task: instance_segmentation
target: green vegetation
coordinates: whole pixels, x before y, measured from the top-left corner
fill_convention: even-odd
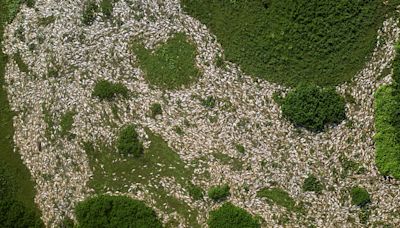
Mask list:
[[[246,153],[245,152],[245,149],[243,145],[239,144],[236,144],[235,147],[238,152],[242,154]]]
[[[199,200],[203,199],[204,192],[203,189],[195,185],[191,184],[189,184],[188,187],[188,192],[191,197],[195,200]]]
[[[364,207],[370,203],[371,201],[369,193],[363,188],[359,187],[356,187],[352,188],[350,193],[351,197],[352,204],[360,207]]]
[[[363,66],[366,58],[373,50],[376,39],[377,31],[384,19],[385,12],[392,8],[384,5],[381,0],[360,1],[356,0],[344,1],[318,0],[273,0],[269,1],[263,0],[234,0],[209,1],[201,0],[182,0],[184,10],[204,23],[217,37],[225,51],[226,60],[238,63],[245,72],[270,81],[293,86],[302,83],[313,83],[321,85],[336,85],[352,78]]]
[[[334,88],[321,88],[315,85],[302,85],[289,92],[284,99],[282,106],[282,114],[295,125],[299,127],[303,127],[311,131],[318,132],[323,130],[325,125],[330,124],[339,124],[345,117],[345,103],[343,98],[335,92]]]
[[[160,183],[161,178],[166,177],[173,177],[182,186],[186,188],[192,179],[193,169],[180,159],[179,155],[169,147],[167,143],[159,136],[152,133],[151,131],[147,130],[147,134],[151,143],[149,148],[145,149],[143,155],[135,159],[130,159],[120,153],[116,153],[113,146],[107,146],[100,144],[96,146],[90,143],[84,143],[83,145],[89,159],[89,163],[92,168],[94,176],[89,183],[89,187],[93,188],[98,194],[106,193],[109,191],[127,192],[132,184],[140,184],[148,190],[156,203],[156,207],[163,210],[166,213],[177,213],[187,219],[191,227],[199,227],[196,219],[198,212],[190,207],[184,202],[179,200],[174,197],[169,195],[169,193]]]
[[[381,86],[375,94],[375,120],[376,134],[374,138],[376,150],[376,164],[381,174],[388,176],[392,176],[395,178],[400,179],[400,46],[396,46],[396,56],[393,65],[393,84],[390,86]]]
[[[212,109],[213,108],[216,106],[216,101],[214,97],[213,96],[209,96],[205,99],[202,99],[201,102],[204,107]]]
[[[29,66],[23,61],[21,56],[19,52],[18,52],[12,57],[14,57],[14,61],[15,61],[20,71],[25,73],[28,74],[29,74],[30,70],[29,71]]]
[[[161,104],[157,103],[155,103],[151,105],[150,109],[152,118],[154,118],[158,115],[162,115],[162,109]]]
[[[103,14],[106,18],[111,18],[113,10],[113,1],[111,0],[101,0],[100,5],[101,10]]]
[[[264,198],[277,205],[280,206],[284,207],[290,211],[295,210],[296,208],[296,203],[294,200],[287,192],[280,188],[273,188],[267,189],[269,188],[262,188],[264,189],[260,189],[257,193],[257,196],[260,197]]]
[[[77,205],[75,211],[79,227],[91,228],[104,227],[132,227],[161,228],[162,224],[154,211],[141,201],[135,200],[125,196],[112,196],[102,195],[85,200]]]
[[[230,189],[229,185],[225,184],[224,185],[216,186],[211,187],[208,191],[208,197],[215,201],[222,201],[226,199],[226,198],[230,196]]]
[[[126,86],[121,83],[113,83],[106,80],[101,80],[96,83],[96,84],[93,91],[93,96],[97,97],[101,100],[111,100],[115,98],[115,97],[119,95],[127,99],[129,90],[126,87]]]
[[[61,133],[60,131],[61,136],[66,136],[71,137],[72,135],[73,134],[69,132],[72,130],[72,129],[74,121],[73,117],[74,117],[76,113],[73,111],[67,111],[61,118],[60,123],[61,129]]]
[[[23,163],[18,153],[14,152],[13,136],[14,132],[13,125],[13,113],[10,108],[5,87],[6,86],[4,78],[6,62],[10,60],[3,52],[2,48],[4,28],[15,16],[19,9],[20,1],[12,0],[9,0],[0,2],[0,123],[1,127],[0,136],[0,197],[1,204],[0,209],[0,215],[5,215],[0,218],[0,227],[19,227],[15,225],[22,227],[34,226],[36,225],[40,227],[40,212],[37,208],[34,202],[35,192],[34,183],[31,178],[29,171]]]
[[[140,157],[143,153],[143,145],[141,141],[139,140],[138,135],[133,125],[129,125],[124,128],[123,128],[119,134],[119,136],[117,142],[117,146],[118,152],[124,155],[132,155],[135,157]]]
[[[249,213],[245,210],[234,205],[228,202],[223,204],[222,206],[215,210],[210,212],[210,217],[208,221],[208,226],[211,228],[256,228],[261,227],[258,220],[256,219]]]
[[[82,22],[86,25],[90,25],[93,24],[93,23],[96,18],[96,14],[98,10],[98,5],[97,7],[96,1],[92,0],[88,0],[85,4],[84,6],[82,18]]]
[[[177,89],[190,84],[197,79],[200,73],[196,66],[195,59],[197,53],[195,45],[188,41],[186,36],[181,33],[177,33],[164,44],[159,47],[153,52],[147,49],[142,45],[137,43],[133,45],[133,51],[137,56],[141,67],[145,74],[146,80],[151,84],[167,89]]]
[[[305,179],[302,187],[304,192],[311,191],[317,193],[321,193],[323,189],[323,185],[321,183],[314,175],[310,175]]]

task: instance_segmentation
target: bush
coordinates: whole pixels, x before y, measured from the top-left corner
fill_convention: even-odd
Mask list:
[[[93,96],[97,97],[101,100],[111,100],[117,96],[118,95],[123,96],[121,97],[127,98],[129,90],[122,84],[120,83],[113,83],[105,80],[101,80],[96,83],[96,84],[93,91]]]
[[[230,189],[229,185],[225,184],[224,185],[211,187],[208,191],[208,196],[215,201],[222,201],[226,199],[226,198],[230,196]]]
[[[183,9],[190,15],[198,19],[210,29],[224,49],[224,53],[227,61],[238,63],[244,72],[274,82],[293,86],[299,83],[315,83],[321,85],[337,85],[352,78],[364,65],[366,56],[373,51],[376,41],[377,31],[381,26],[387,11],[392,10],[390,6],[385,6],[380,0],[358,1],[306,0],[258,0],[248,1],[240,0],[230,1],[226,0],[216,1],[182,0]]]
[[[157,103],[155,103],[151,105],[150,109],[152,118],[154,118],[158,115],[162,115],[162,109],[161,104]]]
[[[256,228],[260,227],[259,222],[250,214],[245,210],[234,205],[230,203],[224,203],[221,207],[215,210],[210,212],[210,214],[208,222],[208,226],[211,228]]]
[[[105,227],[136,227],[157,228],[163,226],[157,217],[156,213],[142,202],[125,196],[108,196],[104,195],[102,196],[98,196],[91,198],[79,203],[78,204],[75,209],[76,218],[77,218],[78,227],[92,228]]]
[[[330,124],[339,124],[345,117],[345,103],[343,98],[336,93],[334,89],[321,88],[315,85],[302,85],[289,92],[288,94],[284,99],[282,106],[282,114],[296,126],[303,127],[311,131],[318,132],[323,130],[325,125]]]
[[[312,191],[317,193],[321,193],[323,188],[322,184],[320,182],[314,175],[311,175],[305,179],[303,185],[303,191]]]
[[[133,125],[128,125],[127,127],[123,128],[119,135],[119,137],[117,141],[117,148],[119,152],[120,153],[126,155],[133,155],[134,157],[138,157],[142,155],[144,150],[142,143],[139,140],[138,135]]]
[[[84,6],[82,18],[82,22],[86,25],[89,25],[93,24],[93,23],[96,18],[96,14],[98,10],[98,7],[95,1],[94,0],[90,0],[86,2]]]
[[[363,188],[359,187],[355,187],[351,189],[351,193],[352,204],[360,207],[364,207],[371,202],[370,196],[368,192]]]

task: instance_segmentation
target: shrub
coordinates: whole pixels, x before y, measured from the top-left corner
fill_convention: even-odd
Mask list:
[[[111,100],[117,96],[118,95],[119,95],[125,98],[128,96],[128,90],[123,84],[119,83],[113,83],[105,80],[101,80],[96,83],[96,84],[93,91],[93,96],[97,97],[101,100]]]
[[[86,2],[84,6],[82,18],[82,22],[86,25],[89,25],[93,24],[93,23],[96,18],[96,14],[98,10],[98,7],[95,1],[94,0],[90,0]]]
[[[178,89],[183,86],[187,86],[193,82],[199,77],[200,73],[196,65],[195,60],[197,53],[195,45],[187,40],[186,35],[182,33],[178,33],[164,44],[153,51],[147,50],[143,45],[139,44],[133,45],[133,52],[137,55],[140,65],[144,72],[145,79],[152,84],[167,89]]]
[[[142,202],[125,196],[109,196],[103,195],[91,198],[79,203],[78,204],[75,209],[76,218],[77,218],[78,227],[92,228],[105,227],[140,227],[157,228],[163,226],[157,217],[156,213]]]
[[[282,106],[282,114],[296,126],[303,127],[311,131],[318,132],[323,130],[325,125],[330,124],[339,124],[345,117],[345,103],[343,98],[336,93],[334,89],[321,88],[315,85],[302,85],[289,92],[288,94],[284,99]]]
[[[157,115],[162,115],[162,109],[161,104],[157,103],[153,103],[155,104],[152,104],[150,108],[151,114],[151,115],[154,119]]]
[[[190,183],[188,187],[188,192],[191,197],[195,200],[199,200],[203,199],[203,195],[204,195],[203,189],[197,186]]]
[[[35,5],[35,0],[25,0],[26,5],[30,8],[33,8]]]
[[[354,187],[353,189],[352,187],[350,194],[351,194],[352,204],[360,207],[364,207],[371,202],[370,196],[368,192],[363,188],[359,187]]]
[[[112,0],[102,0],[100,3],[100,7],[104,16],[108,18],[111,18],[113,9]]]
[[[142,155],[144,150],[142,143],[139,140],[138,135],[133,125],[129,125],[124,128],[120,131],[119,137],[117,141],[117,148],[119,152],[120,153],[126,155],[133,155],[134,157],[138,157]]]
[[[258,191],[257,194],[258,197],[266,198],[268,200],[278,205],[286,208],[290,211],[295,209],[296,202],[293,199],[287,192],[282,189],[278,188],[273,188],[267,189],[269,188],[263,188]]]
[[[303,191],[312,191],[317,193],[321,193],[323,189],[323,187],[319,180],[313,175],[309,175],[304,181],[303,186]]]
[[[225,184],[224,185],[211,187],[208,191],[208,196],[215,201],[222,201],[226,199],[226,198],[230,196],[230,189],[229,185]]]
[[[364,66],[366,56],[374,50],[377,32],[383,21],[386,13],[391,7],[383,4],[381,0],[359,1],[305,0],[257,0],[251,1],[237,0],[212,1],[182,0],[182,7],[190,15],[198,19],[210,29],[224,49],[224,53],[227,61],[238,63],[245,73],[275,82],[293,86],[301,82],[306,83],[315,83],[321,85],[335,85],[350,79]]]
[[[224,203],[221,207],[215,210],[210,212],[208,223],[209,228],[256,228],[261,227],[257,219],[253,218],[251,214],[250,214],[245,210],[234,205],[230,203]]]

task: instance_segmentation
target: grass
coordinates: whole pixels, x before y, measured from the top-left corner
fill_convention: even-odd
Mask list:
[[[84,147],[89,159],[89,163],[92,168],[94,175],[93,179],[89,182],[89,186],[93,188],[98,193],[106,193],[108,188],[114,191],[127,192],[131,184],[138,183],[143,184],[152,193],[157,207],[164,210],[168,213],[176,212],[186,218],[192,227],[198,227],[196,218],[197,212],[189,207],[187,204],[173,197],[169,196],[160,183],[161,177],[174,177],[176,181],[184,187],[189,188],[188,184],[192,178],[193,170],[184,163],[176,152],[169,148],[166,142],[159,136],[147,130],[147,133],[151,142],[150,147],[144,151],[143,157],[135,158],[126,157],[120,154],[113,148],[102,145],[97,149],[90,143],[84,143]],[[165,209],[165,204],[170,207]]]
[[[182,4],[185,11],[205,24],[218,39],[224,49],[224,54],[227,61],[238,63],[244,72],[276,83],[293,86],[302,83],[314,83],[320,85],[336,85],[345,81],[349,81],[363,66],[367,57],[372,53],[376,40],[377,30],[382,24],[386,12],[393,10],[391,6],[385,6],[380,0],[358,1],[302,0],[298,1],[288,0],[272,0],[267,4],[265,0],[253,0],[249,1],[239,0],[234,1],[226,0],[216,1],[182,0]]]
[[[11,111],[9,103],[7,99],[7,94],[4,88],[5,84],[4,76],[5,72],[5,68],[8,58],[2,51],[0,46],[0,124],[1,128],[0,135],[0,159],[2,162],[0,165],[4,167],[8,176],[10,177],[15,187],[15,198],[28,208],[35,211],[38,216],[40,213],[34,202],[34,198],[36,193],[32,179],[29,171],[22,161],[18,153],[14,152],[13,136],[14,132],[13,125],[13,119],[14,113]],[[19,1],[11,0],[0,0],[0,44],[2,43],[3,39],[4,26],[12,19],[19,9]]]
[[[191,42],[188,41],[186,35],[182,33],[177,33],[164,44],[157,48],[152,53],[152,50],[147,50],[143,45],[136,43],[132,46],[134,52],[138,58],[140,66],[144,72],[145,78],[150,84],[166,89],[178,89],[183,86],[187,86],[194,82],[199,76],[200,72],[197,68],[195,62],[195,58],[197,54],[195,45]]]
[[[218,152],[212,154],[220,163],[224,165],[228,165],[231,166],[232,169],[236,171],[242,170],[243,166],[243,162],[239,159],[232,157],[229,156],[225,154]]]
[[[61,118],[60,122],[61,130],[60,135],[63,136],[72,136],[72,133],[70,132],[72,129],[74,121],[74,119],[73,119],[76,113],[75,111],[67,111]]]
[[[264,198],[273,203],[279,206],[284,207],[289,211],[294,211],[299,209],[296,205],[296,203],[294,199],[284,190],[280,188],[273,188],[267,189],[269,188],[263,188],[257,192],[257,196],[260,197]]]

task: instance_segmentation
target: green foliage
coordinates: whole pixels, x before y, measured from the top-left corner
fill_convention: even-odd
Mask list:
[[[400,162],[399,158],[400,152],[400,143],[397,136],[399,133],[400,129],[393,125],[392,121],[400,106],[400,100],[395,95],[395,89],[391,86],[381,86],[375,94],[375,123],[376,133],[374,137],[376,152],[376,164],[380,173],[384,175],[390,175],[400,180]]]
[[[363,188],[359,187],[356,187],[352,188],[350,193],[351,197],[352,204],[360,207],[364,207],[371,202],[370,196],[368,192]]]
[[[283,0],[277,1],[255,0],[223,0],[217,1],[195,0],[182,0],[183,9],[189,14],[197,18],[215,34],[225,51],[226,60],[238,63],[245,72],[270,81],[293,86],[301,83],[313,83],[321,85],[335,85],[350,79],[364,66],[365,57],[371,53],[375,45],[377,32],[383,21],[385,14],[392,7],[384,5],[380,0],[361,1],[357,0],[342,1],[320,0]]]
[[[202,99],[201,102],[204,107],[212,109],[213,108],[216,106],[216,101],[214,97],[213,96],[209,96],[205,99]]]
[[[226,199],[226,198],[230,196],[230,189],[229,185],[225,184],[224,185],[216,186],[211,187],[208,191],[208,196],[215,201],[222,201]]]
[[[113,10],[113,4],[112,0],[101,0],[100,5],[101,10],[104,16],[108,18],[111,18]]]
[[[164,44],[159,47],[153,52],[147,49],[142,45],[136,43],[133,47],[133,51],[137,56],[141,67],[145,74],[145,77],[148,82],[154,85],[167,89],[177,89],[190,84],[197,79],[200,73],[196,66],[195,59],[197,53],[195,45],[187,40],[186,36],[181,33],[177,33]]]
[[[152,104],[150,108],[151,114],[151,115],[154,119],[157,115],[162,115],[162,109],[161,104],[157,103],[153,103],[155,104]]]
[[[75,212],[79,227],[91,228],[106,227],[127,227],[150,228],[162,227],[162,224],[154,211],[141,201],[135,200],[125,196],[112,196],[103,195],[91,198],[79,203],[76,207]]]
[[[98,7],[95,1],[93,0],[88,0],[85,4],[83,10],[82,21],[85,25],[89,25],[93,24],[93,23],[96,18],[96,14],[98,10]]]
[[[284,99],[282,106],[282,114],[295,125],[301,127],[303,127],[311,131],[319,132],[323,130],[325,125],[330,124],[339,124],[345,117],[345,103],[343,98],[335,92],[334,88],[321,88],[315,85],[302,85],[289,92]]]
[[[210,217],[208,221],[208,226],[211,228],[256,228],[261,227],[258,220],[256,219],[249,213],[245,210],[234,205],[228,202],[223,204],[222,206],[215,210],[210,212]]]
[[[290,211],[296,209],[296,203],[294,200],[287,192],[280,188],[273,188],[267,189],[269,188],[262,188],[264,189],[260,189],[257,193],[257,196],[260,197],[265,198],[275,204],[286,208]]]
[[[51,16],[40,18],[38,20],[38,25],[43,26],[44,26],[44,27],[49,25],[55,22],[56,18],[54,15],[51,15]]]
[[[117,143],[117,148],[119,152],[120,153],[124,155],[132,155],[135,157],[140,157],[143,153],[143,145],[141,141],[139,140],[138,135],[133,125],[129,125],[124,128],[121,131],[118,138]]]
[[[312,191],[317,193],[321,193],[323,189],[323,187],[321,183],[314,175],[310,175],[305,179],[302,187],[303,189],[303,191]]]
[[[0,227],[16,227],[20,228],[29,227],[36,227],[34,228],[45,227],[39,216],[36,215],[35,212],[28,209],[20,202],[15,200],[2,200],[0,203]]]
[[[113,83],[105,80],[101,80],[96,83],[96,84],[93,91],[93,96],[97,97],[101,100],[110,100],[114,99],[117,95],[119,95],[127,99],[129,90],[121,83]]]
[[[197,186],[190,183],[187,189],[190,196],[195,200],[199,200],[203,199],[204,192],[203,189]]]

